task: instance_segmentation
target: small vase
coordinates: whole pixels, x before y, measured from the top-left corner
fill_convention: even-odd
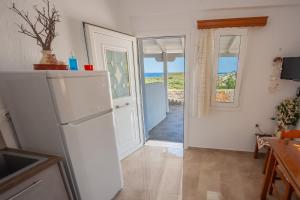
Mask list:
[[[44,50],[40,53],[42,53],[42,57],[40,61],[40,64],[33,64],[34,70],[68,70],[68,67],[64,62],[60,61],[57,60],[55,55],[54,53],[53,55],[51,50]]]
[[[57,65],[58,62],[54,53],[53,55],[51,50],[43,50],[42,53],[42,57],[40,61],[40,64],[50,64]]]

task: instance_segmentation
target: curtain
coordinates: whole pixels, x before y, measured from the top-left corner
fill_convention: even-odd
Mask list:
[[[196,52],[196,67],[197,71],[196,76],[197,100],[197,116],[201,117],[209,113],[210,107],[211,88],[212,82],[212,72],[214,61],[214,30],[212,29],[205,29],[200,31],[199,36],[200,36]]]

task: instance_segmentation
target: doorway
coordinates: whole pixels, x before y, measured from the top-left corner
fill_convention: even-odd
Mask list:
[[[144,123],[144,131],[145,141],[161,141],[179,143],[183,143],[184,136],[184,109],[185,59],[185,36],[174,36],[170,37],[144,38],[139,39],[140,66],[141,85],[143,95]]]

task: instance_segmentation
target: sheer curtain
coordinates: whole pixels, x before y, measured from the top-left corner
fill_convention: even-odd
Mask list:
[[[197,70],[196,77],[195,81],[197,90],[197,111],[196,115],[200,117],[206,115],[208,112],[209,114],[210,104],[212,75],[212,71],[214,62],[214,29],[204,29],[199,32],[199,37],[200,37],[196,52],[196,68]]]

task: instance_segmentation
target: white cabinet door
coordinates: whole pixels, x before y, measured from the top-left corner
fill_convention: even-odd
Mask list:
[[[105,70],[109,71],[110,77],[110,86],[113,100],[114,112],[119,153],[121,159],[129,155],[140,147],[142,146],[142,129],[140,116],[141,116],[140,102],[139,93],[137,93],[139,85],[138,79],[138,72],[136,59],[136,38],[97,27],[96,26],[86,25],[88,46],[90,61],[95,65],[97,70]]]
[[[114,134],[114,130],[112,113],[107,113],[107,114],[76,124],[70,124],[62,126],[64,138],[67,148],[72,170],[75,177],[79,192],[82,200],[108,200],[113,198],[122,187],[122,178],[119,158],[117,150],[116,139]]]
[[[68,196],[66,187],[59,168],[57,164],[51,166],[35,175],[19,183],[12,188],[0,194],[0,199],[3,200],[72,200]]]

